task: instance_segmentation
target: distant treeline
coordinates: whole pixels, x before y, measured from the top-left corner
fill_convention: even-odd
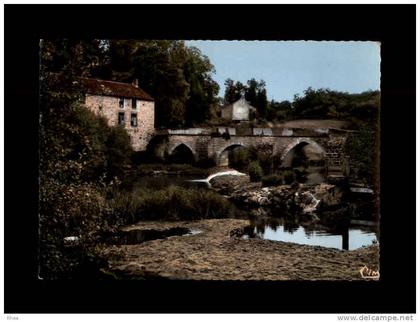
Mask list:
[[[273,100],[267,101],[266,84],[263,80],[256,81],[253,77],[245,84],[228,78],[225,83],[226,89],[224,99],[226,103],[231,103],[243,96],[250,104],[256,108],[257,112],[254,117],[260,121],[281,121],[297,119],[333,119],[351,121],[357,121],[362,120],[371,122],[376,120],[380,103],[380,91],[368,91],[358,94],[352,94],[324,89],[313,90],[311,87],[304,91],[303,96],[295,95],[292,102],[286,100],[280,102]]]

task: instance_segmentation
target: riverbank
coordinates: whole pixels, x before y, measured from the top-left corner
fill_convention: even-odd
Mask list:
[[[109,272],[119,278],[127,279],[148,278],[207,280],[362,280],[359,271],[363,266],[376,270],[379,268],[379,247],[374,245],[351,251],[344,251],[316,246],[311,246],[253,238],[246,239],[241,237],[244,228],[249,225],[249,221],[240,219],[210,219],[210,220],[167,222],[143,222],[122,228],[126,231],[132,230],[143,231],[151,230],[156,231],[166,231],[178,227],[186,228],[199,233],[146,241],[132,245],[112,245],[104,250],[104,254],[109,258]]]

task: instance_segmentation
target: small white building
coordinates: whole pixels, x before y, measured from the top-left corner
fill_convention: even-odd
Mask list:
[[[249,102],[242,96],[240,99],[233,103],[228,105],[223,106],[221,110],[221,115],[223,119],[235,121],[249,121],[250,116],[250,112],[254,112],[256,111],[255,107],[251,106]]]

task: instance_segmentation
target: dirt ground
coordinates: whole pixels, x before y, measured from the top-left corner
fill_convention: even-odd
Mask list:
[[[115,260],[110,260],[110,272],[124,278],[143,278],[148,275],[157,278],[203,280],[362,280],[359,271],[364,265],[372,269],[378,269],[379,263],[379,247],[375,245],[351,251],[345,251],[329,248],[266,240],[255,238],[246,239],[238,237],[244,227],[250,223],[246,220],[234,219],[214,219],[189,222],[144,222],[123,228],[125,230],[138,229],[151,230],[163,230],[175,227],[185,227],[202,232],[194,235],[176,236],[148,241],[135,245],[112,246],[106,249],[107,255]]]

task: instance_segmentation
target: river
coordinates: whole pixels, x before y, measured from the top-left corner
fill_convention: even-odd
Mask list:
[[[338,229],[335,227],[327,227],[318,225],[310,226],[281,219],[271,218],[254,218],[249,215],[250,224],[243,238],[252,238],[256,237],[271,240],[289,242],[308,245],[328,247],[345,250],[352,250],[378,242],[379,236],[377,225],[368,222],[369,225],[349,225]],[[145,188],[155,190],[164,188],[170,185],[181,186],[187,188],[211,189],[206,178],[197,178],[197,175],[158,175],[156,176],[143,176],[134,184],[133,193],[138,189],[143,189]],[[321,178],[313,177],[311,179],[319,180]]]

